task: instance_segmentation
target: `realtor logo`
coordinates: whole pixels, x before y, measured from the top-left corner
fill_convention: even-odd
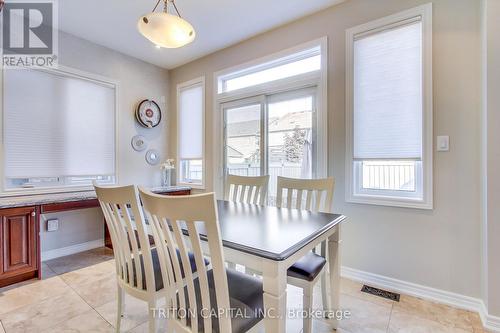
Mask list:
[[[25,1],[15,0],[8,0],[3,5],[1,12],[2,18],[2,49],[3,63],[4,67],[53,67],[57,66],[57,47],[58,37],[56,4],[54,0],[46,0],[42,1],[36,0]]]

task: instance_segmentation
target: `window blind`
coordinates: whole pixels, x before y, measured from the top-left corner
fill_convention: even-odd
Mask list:
[[[4,70],[4,124],[5,178],[25,178],[48,177],[106,175],[115,175],[115,87],[57,72],[34,70],[16,70]]]
[[[414,19],[411,23],[385,30],[360,36],[354,40],[353,51],[353,73],[354,81],[353,92],[354,96],[353,115],[354,124],[353,128],[354,152],[354,159],[422,159],[422,68],[423,64],[422,51],[422,22]]]
[[[178,154],[180,159],[202,159],[203,157],[203,102],[203,88],[202,84],[196,84],[196,85],[181,89],[179,99],[179,150]]]

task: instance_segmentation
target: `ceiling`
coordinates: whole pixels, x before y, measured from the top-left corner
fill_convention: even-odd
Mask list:
[[[173,68],[268,30],[327,7],[343,2],[344,0],[254,0],[249,1],[239,0],[177,0],[176,4],[182,16],[194,26],[197,34],[195,41],[190,45],[177,49],[158,49],[141,35],[136,28],[137,21],[140,16],[152,10],[157,0],[59,0],[59,26],[61,30],[156,65],[169,69]]]

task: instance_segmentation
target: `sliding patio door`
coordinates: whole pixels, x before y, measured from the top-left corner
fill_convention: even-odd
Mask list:
[[[269,204],[275,205],[277,176],[297,178],[311,178],[316,176],[317,137],[316,124],[316,88],[306,88],[277,94],[263,95],[233,101],[222,105],[224,116],[224,174],[248,176],[270,175],[269,198]]]

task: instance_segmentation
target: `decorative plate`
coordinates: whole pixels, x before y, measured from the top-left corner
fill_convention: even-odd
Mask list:
[[[142,151],[146,149],[147,147],[147,143],[145,137],[141,135],[137,135],[132,138],[131,143],[132,146],[135,151]]]
[[[155,149],[151,149],[146,152],[145,158],[148,164],[153,165],[153,166],[158,164],[160,161],[160,155],[159,151]]]
[[[144,127],[151,128],[158,126],[161,121],[162,115],[161,109],[155,101],[146,99],[146,100],[141,101],[137,107],[135,114],[137,120],[140,125]]]

